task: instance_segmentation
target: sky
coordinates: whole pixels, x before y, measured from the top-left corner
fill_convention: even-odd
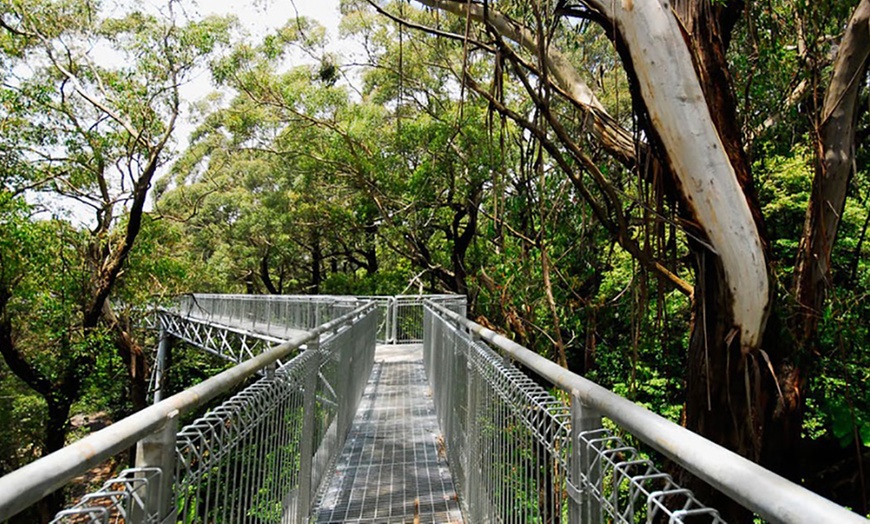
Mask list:
[[[339,41],[339,26],[341,18],[339,10],[339,0],[209,0],[189,0],[184,3],[187,16],[191,18],[212,15],[235,15],[251,40],[255,42],[268,32],[283,26],[291,19],[298,15],[316,20],[328,30],[330,44],[327,50],[338,52],[341,48]],[[203,98],[216,89],[210,82],[209,75],[203,72],[182,88],[182,96],[186,102],[191,103]],[[191,121],[189,112],[184,110],[174,137],[177,144],[176,151],[179,155],[188,143],[188,138],[197,125]],[[290,59],[294,62],[309,59],[300,54]],[[164,166],[161,173],[157,173],[157,178],[166,174],[170,166]],[[152,208],[150,198],[146,208]],[[151,0],[159,5],[162,0]]]
[[[254,43],[268,32],[282,26],[297,15],[315,19],[328,30],[330,45],[327,50],[338,54],[348,49],[347,44],[340,43],[338,27],[340,23],[339,0],[181,0],[186,17],[194,19],[209,15],[235,15],[244,31]],[[209,75],[204,69],[181,88],[181,94],[187,104],[183,105],[181,118],[177,125],[174,137],[176,155],[180,154],[188,144],[188,138],[195,128],[197,123],[192,122],[188,105],[200,100],[216,90]],[[89,227],[94,219],[92,210],[74,201],[59,200],[43,195],[42,200],[49,210],[64,209],[75,223]],[[107,6],[110,13],[114,8],[122,12],[131,5],[136,5],[138,0],[118,0]],[[166,0],[148,0],[144,6],[159,9],[166,5]],[[98,60],[111,62],[114,57],[96,50]],[[157,174],[157,178],[167,175],[170,165],[165,165]],[[296,63],[306,59],[301,54],[297,57],[291,57],[291,62]],[[150,210],[153,204],[150,194],[145,210]]]
[[[340,21],[339,6],[339,0],[261,0],[257,1],[225,0],[200,0],[199,12],[203,14],[236,14],[244,26],[250,29],[254,35],[282,26],[289,19],[295,16],[296,11],[301,16],[316,19],[330,31],[333,42],[337,41],[338,27]]]

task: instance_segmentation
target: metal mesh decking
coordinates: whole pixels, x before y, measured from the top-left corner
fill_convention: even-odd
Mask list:
[[[422,348],[418,345],[380,346],[376,353],[374,369],[333,477],[324,494],[316,514],[318,524],[346,523],[461,523],[462,519],[455,489],[449,472],[432,400],[422,364]]]

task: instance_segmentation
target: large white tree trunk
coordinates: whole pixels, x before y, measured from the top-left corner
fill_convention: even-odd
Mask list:
[[[707,312],[707,314],[726,315],[732,319],[744,352],[758,348],[766,320],[769,300],[769,282],[761,238],[747,201],[712,119],[686,43],[678,22],[669,4],[658,0],[587,0],[587,5],[600,13],[614,24],[629,54],[643,100],[649,113],[651,124],[665,149],[680,190],[694,217],[705,233],[711,249],[720,257],[731,298],[730,312]],[[549,49],[545,63],[560,86],[595,112],[600,104],[568,61],[557,50]],[[532,53],[537,53],[538,40],[526,30],[490,9],[488,23],[504,36],[518,43]],[[447,0],[417,0],[426,5],[483,20],[483,9],[473,4]]]
[[[665,148],[674,174],[681,185],[680,190],[723,265],[727,285],[733,301],[731,314],[743,348],[748,351],[758,347],[766,320],[769,297],[768,274],[761,239],[744,193],[721,141],[710,113],[688,49],[678,23],[668,4],[655,0],[621,0],[616,2],[596,1],[593,5],[614,22],[628,50],[651,123]]]

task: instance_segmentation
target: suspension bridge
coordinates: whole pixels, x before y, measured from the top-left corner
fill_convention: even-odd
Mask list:
[[[707,507],[629,442],[661,454],[769,522],[867,522],[862,517],[814,494],[561,367],[466,318],[463,296],[370,297],[191,295],[148,317],[159,338],[152,385],[154,404],[0,479],[0,523],[9,521],[48,494],[68,486],[77,477],[136,446],[136,462],[59,512],[52,522],[211,523],[472,523],[725,522],[715,508]],[[166,364],[171,354],[190,347],[219,356],[232,366],[191,388],[169,395]]]

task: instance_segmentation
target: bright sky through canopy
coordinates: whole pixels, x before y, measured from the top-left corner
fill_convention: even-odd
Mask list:
[[[314,19],[327,28],[333,42],[337,40],[338,26],[340,21],[339,0],[268,0],[255,2],[240,0],[212,0],[200,2],[199,10],[203,15],[212,14],[233,14],[239,17],[241,24],[254,35],[262,34],[266,30],[274,29],[285,24],[287,20],[298,15]]]
[[[202,0],[197,2],[191,1],[183,3],[187,16],[194,19],[211,15],[236,15],[243,30],[252,42],[256,42],[269,32],[286,25],[288,21],[297,17],[305,17],[315,20],[326,28],[330,43],[328,50],[338,49],[340,16],[338,0],[261,0],[252,2],[243,0]],[[210,83],[208,74],[202,74],[187,85],[182,87],[182,95],[187,103],[194,103],[215,90],[215,86]],[[190,122],[191,115],[186,107],[183,113],[184,118],[178,123],[178,129],[175,135],[179,152],[188,145],[188,137],[196,127],[196,122]],[[307,60],[303,57],[297,56],[294,60]]]

